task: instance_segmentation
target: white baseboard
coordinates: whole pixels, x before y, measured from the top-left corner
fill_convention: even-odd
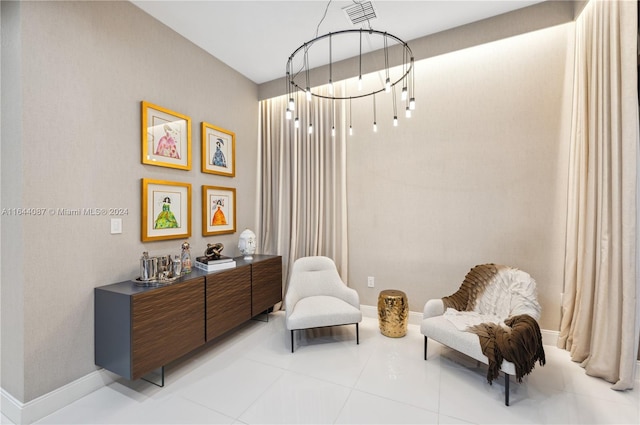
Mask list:
[[[108,385],[114,381],[116,377],[112,374],[104,369],[100,369],[90,373],[74,381],[35,399],[25,403],[20,402],[4,389],[0,389],[0,402],[2,413],[15,424],[30,424],[85,396],[102,387]]]

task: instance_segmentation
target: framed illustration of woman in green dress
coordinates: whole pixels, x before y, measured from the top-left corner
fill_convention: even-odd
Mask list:
[[[142,179],[142,241],[149,241],[173,239],[189,237],[191,233],[191,184],[186,183],[147,179]]]

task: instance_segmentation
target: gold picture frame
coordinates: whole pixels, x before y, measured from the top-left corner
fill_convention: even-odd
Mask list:
[[[202,185],[202,232],[203,236],[217,235],[235,233],[236,231],[236,188]]]
[[[235,177],[235,133],[230,131],[202,121],[201,128],[202,173],[207,173],[221,175],[231,177]]]
[[[142,116],[142,163],[152,165],[187,170],[191,170],[191,118],[185,115],[142,100],[141,104]]]
[[[191,184],[187,183],[148,179],[142,178],[142,191],[141,241],[153,241],[186,238],[191,237]]]

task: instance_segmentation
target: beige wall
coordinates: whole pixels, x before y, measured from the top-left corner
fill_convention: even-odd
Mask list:
[[[13,184],[22,174],[22,152],[18,143],[10,143],[11,140],[20,140],[22,136],[20,76],[20,46],[21,42],[19,13],[21,4],[17,2],[1,2],[0,6],[2,23],[1,85],[0,90],[2,102],[1,113],[1,166],[0,205],[3,209],[6,205],[19,204],[22,198],[22,186]],[[22,313],[23,297],[22,275],[23,259],[21,254],[24,249],[22,237],[22,223],[16,220],[10,221],[2,215],[0,229],[2,254],[0,268],[1,278],[0,283],[1,347],[1,369],[2,387],[14,394],[21,394],[22,389],[24,364],[24,317]],[[5,381],[12,386],[5,387]]]
[[[3,29],[2,207],[77,208],[127,207],[129,213],[123,217],[123,235],[110,235],[110,217],[72,216],[2,217],[2,388],[24,403],[96,370],[93,349],[93,287],[136,277],[142,250],[158,253],[179,253],[181,240],[146,243],[140,242],[140,181],[142,177],[192,183],[192,244],[195,253],[203,252],[207,242],[224,242],[226,254],[237,255],[237,234],[205,238],[201,236],[201,188],[203,184],[237,188],[237,230],[254,226],[256,186],[257,86],[149,16],[128,2],[25,2],[7,7],[3,1],[3,20],[12,24]],[[144,99],[192,117],[193,168],[190,172],[141,164],[140,101]],[[200,173],[200,121],[205,121],[236,132],[237,177],[233,178]],[[12,53],[20,60],[8,62],[6,55]],[[11,36],[20,43],[5,46]],[[20,10],[15,17],[6,12]]]
[[[407,292],[411,310],[421,312],[426,300],[454,293],[471,267],[486,262],[511,265],[529,272],[538,283],[538,295],[543,308],[541,327],[552,330],[559,329],[560,297],[563,286],[563,267],[570,113],[572,46],[572,24],[565,24],[423,60],[416,63],[417,109],[408,121],[400,110],[400,127],[391,127],[392,107],[388,95],[377,95],[378,133],[371,132],[373,116],[371,101],[353,106],[355,134],[348,142],[349,285],[359,292],[362,305],[376,305],[379,291],[390,287]],[[375,276],[376,288],[367,288],[367,276]]]

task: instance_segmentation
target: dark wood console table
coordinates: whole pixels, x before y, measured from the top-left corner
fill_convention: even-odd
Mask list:
[[[241,257],[235,258],[237,267],[215,272],[207,272],[196,269],[169,285],[156,287],[142,287],[130,280],[95,288],[94,295],[95,364],[130,380],[136,380],[199,347],[269,309],[282,300],[282,256],[254,255],[252,260],[245,260]]]

